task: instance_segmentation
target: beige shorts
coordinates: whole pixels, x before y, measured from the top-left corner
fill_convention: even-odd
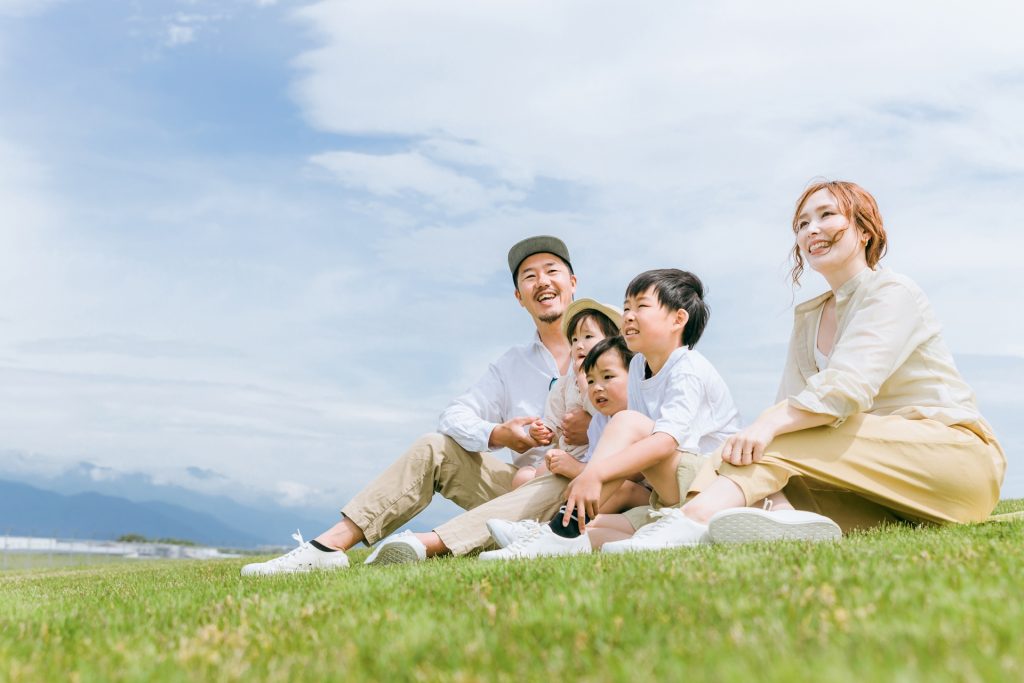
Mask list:
[[[670,507],[679,507],[695,492],[694,487],[709,477],[713,477],[714,471],[711,457],[680,450],[680,458],[677,470],[677,478],[680,494],[680,502]],[[664,507],[656,491],[652,491],[649,505],[633,508],[623,513],[635,530],[652,520],[649,516],[650,511]]]

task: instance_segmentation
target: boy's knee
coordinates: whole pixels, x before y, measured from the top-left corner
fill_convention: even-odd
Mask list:
[[[650,434],[653,424],[653,420],[640,412],[631,410],[624,410],[615,414],[610,420],[608,426],[616,425],[617,429],[634,431],[645,436]]]

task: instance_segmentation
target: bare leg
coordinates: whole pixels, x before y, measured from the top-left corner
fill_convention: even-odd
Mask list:
[[[538,474],[537,468],[530,466],[525,466],[518,469],[512,480],[512,488],[514,489],[519,487],[536,477]]]
[[[707,524],[708,520],[716,513],[725,509],[741,507],[746,507],[746,501],[743,493],[739,486],[726,477],[719,475],[707,489],[685,504],[682,508],[687,517],[701,524]],[[792,505],[781,491],[767,497],[773,504],[773,510],[792,509]]]
[[[602,503],[600,510],[602,515],[616,513],[636,507],[647,505],[650,499],[650,491],[636,482],[625,480],[618,490],[611,494],[609,498]]]
[[[346,551],[361,542],[365,540],[365,538],[362,530],[346,517],[329,529],[313,539],[326,546],[337,550]]]
[[[635,531],[632,525],[623,514],[603,514],[594,519],[593,525],[588,525],[588,534],[593,549],[599,550],[605,543],[622,540],[631,537]]]

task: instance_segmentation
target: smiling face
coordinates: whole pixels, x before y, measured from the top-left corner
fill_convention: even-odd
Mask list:
[[[661,304],[653,287],[637,295],[627,297],[624,303],[622,333],[629,349],[635,353],[643,353],[646,357],[653,354],[666,355],[682,345],[682,332],[688,319],[688,313],[682,309],[672,311]]]
[[[868,266],[864,248],[868,239],[867,233],[843,214],[835,198],[828,189],[823,188],[809,195],[798,211],[795,226],[797,246],[809,265],[827,279],[834,289]]]
[[[588,394],[591,403],[599,412],[609,417],[628,408],[628,369],[624,366],[621,353],[614,349],[610,349],[599,357],[594,365],[587,374]]]
[[[579,371],[588,352],[600,341],[606,337],[604,333],[591,316],[581,319],[570,339],[575,371]]]
[[[565,263],[555,255],[547,253],[538,253],[528,257],[520,264],[516,278],[517,286],[515,296],[537,323],[554,323],[559,321],[572,300],[577,280]]]

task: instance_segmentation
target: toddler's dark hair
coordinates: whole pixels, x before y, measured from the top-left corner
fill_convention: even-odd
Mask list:
[[[566,328],[566,336],[570,343],[579,325],[586,319],[590,318],[606,338],[622,334],[619,328],[606,314],[594,309],[583,309],[574,314]]]
[[[629,368],[630,362],[635,354],[629,350],[624,339],[621,335],[616,334],[615,336],[609,336],[599,342],[589,351],[582,364],[582,369],[585,374],[589,372],[596,364],[600,356],[609,351],[617,351],[625,368]]]
[[[697,276],[689,272],[672,268],[651,270],[641,273],[630,282],[627,288],[626,297],[636,297],[653,288],[659,303],[671,311],[684,310],[688,313],[688,320],[682,333],[682,344],[692,349],[699,340],[707,324],[710,314],[710,308],[704,300],[704,286]]]

